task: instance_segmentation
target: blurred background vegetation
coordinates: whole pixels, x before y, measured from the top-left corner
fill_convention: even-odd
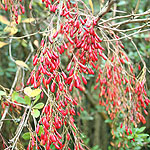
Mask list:
[[[81,95],[82,102],[81,106],[83,107],[84,111],[81,112],[80,117],[76,117],[76,123],[82,133],[82,137],[84,141],[89,147],[92,150],[97,150],[116,149],[118,148],[113,148],[113,144],[122,140],[119,136],[119,127],[116,131],[116,137],[113,139],[111,135],[111,121],[105,114],[105,109],[101,106],[95,104],[99,100],[97,92],[94,88],[95,84],[95,76],[87,76],[88,82],[86,86],[86,90],[88,94]],[[40,41],[42,37],[42,31],[44,31],[47,26],[47,22],[43,20],[46,16],[45,7],[39,2],[41,0],[34,0],[33,8],[30,12],[28,8],[29,4],[27,0],[25,4],[26,10],[25,16],[23,14],[19,24],[15,26],[14,31],[11,31],[13,36],[17,37],[21,37],[27,34],[36,33],[29,37],[22,38],[18,39],[12,39],[12,57],[16,60],[20,60],[25,61],[31,52],[30,42],[32,43],[34,51],[32,54],[36,52]],[[11,60],[9,50],[8,51],[9,44],[4,46],[0,45],[0,85],[10,88],[14,79],[17,68],[16,64]],[[132,37],[146,64],[148,69],[150,70],[150,32],[140,34],[136,34]],[[121,0],[113,6],[118,10],[114,14],[113,10],[106,15],[103,19],[107,19],[114,16],[120,16],[130,14],[132,14],[135,10],[138,0]],[[147,119],[146,128],[141,129],[142,123],[137,130],[138,140],[140,144],[136,143],[138,147],[133,144],[130,145],[129,149],[139,149],[146,150],[150,149],[148,146],[150,140],[144,139],[150,135],[150,116],[148,114]],[[139,64],[142,65],[141,61],[137,52],[133,46],[126,38],[122,39],[122,43],[124,43],[126,53],[127,53],[129,58],[134,62],[134,67],[137,69]],[[6,28],[7,24],[0,19],[0,41],[2,42],[9,43],[7,36],[10,36],[10,31]],[[99,13],[100,9],[102,9],[105,4],[108,0],[92,0],[95,15]],[[5,132],[3,135],[7,140],[12,136],[10,130],[13,132],[15,126],[11,126],[13,122],[7,121],[6,125],[3,127]],[[150,9],[150,0],[141,0],[136,13],[141,13],[149,9]],[[138,24],[128,24],[120,27],[120,29],[125,29],[134,28],[140,25]],[[7,12],[0,10],[0,15],[7,17],[7,20],[10,20],[9,16],[9,12]],[[150,80],[150,76],[147,72],[147,90],[150,89]],[[25,71],[25,80],[26,82],[30,73],[29,71]],[[32,68],[32,60],[27,61],[27,63],[30,68]],[[89,0],[84,0],[84,1],[90,9]],[[21,86],[21,81],[18,80],[17,87]],[[34,18],[32,22],[30,23],[31,20],[26,20],[29,18]],[[144,137],[143,139],[142,135],[140,138],[141,131]],[[148,92],[148,95],[150,95],[150,90],[146,92]],[[66,61],[65,55],[63,60]],[[123,19],[119,20],[116,21],[123,21]],[[37,34],[38,30],[41,33]],[[24,140],[25,145],[26,147],[26,143]],[[115,126],[119,126],[119,124]],[[150,115],[150,109],[149,110]]]

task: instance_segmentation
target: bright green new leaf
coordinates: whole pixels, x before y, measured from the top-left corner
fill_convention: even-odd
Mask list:
[[[37,104],[32,108],[37,109],[41,109],[45,106],[44,105],[43,103],[39,103]]]
[[[42,125],[40,125],[40,127],[39,131],[38,136],[41,136],[42,133],[44,133],[44,129]]]
[[[40,99],[40,95],[41,94],[37,95],[35,100],[33,104],[33,105]]]
[[[144,131],[146,127],[142,127],[138,129],[137,132],[138,133],[140,133]]]
[[[20,94],[14,91],[12,95],[12,101],[17,101],[17,102],[22,104],[26,104],[24,99],[18,95]]]
[[[20,94],[14,91],[12,95],[12,100],[15,101],[16,99],[16,97],[20,96],[18,95]]]
[[[33,117],[38,118],[40,115],[40,111],[37,109],[33,109],[32,114]]]
[[[31,104],[31,100],[29,96],[25,96],[24,99],[26,104],[30,106]]]
[[[29,140],[30,138],[30,132],[27,132],[23,134],[22,137],[24,140]]]

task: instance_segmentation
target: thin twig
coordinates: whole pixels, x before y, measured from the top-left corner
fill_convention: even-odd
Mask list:
[[[12,48],[11,50],[12,39],[10,39],[9,44],[9,54],[10,58],[14,63],[15,61],[12,56],[12,50],[11,52]]]
[[[104,6],[102,10],[98,15],[97,22],[107,13],[109,12],[112,6],[116,1],[117,0],[111,0],[107,2],[105,6]]]
[[[103,21],[98,24],[99,25],[115,20],[120,19],[130,18],[132,18],[130,17],[135,18],[143,16],[148,15],[150,14],[150,10],[147,11],[143,13],[138,14],[134,14],[122,16],[116,16],[116,17],[105,20],[101,19]]]
[[[150,20],[150,18],[145,18],[147,19],[132,19],[121,22],[111,25],[111,27],[117,27],[115,26],[119,27],[123,25],[129,24],[132,23],[148,23]]]
[[[134,13],[136,13],[139,7],[140,1],[141,0],[138,0],[136,7],[134,11]]]

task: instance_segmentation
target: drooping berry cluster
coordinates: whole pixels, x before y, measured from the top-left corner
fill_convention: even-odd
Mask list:
[[[146,108],[150,102],[150,100],[148,99],[144,84],[145,84],[145,78],[142,72],[138,78],[135,76],[133,67],[131,63],[131,62],[127,56],[121,49],[124,48],[121,44],[119,47],[118,53],[117,51],[116,54],[110,54],[109,60],[111,61],[106,63],[104,68],[99,67],[99,71],[98,76],[96,80],[96,84],[94,88],[95,90],[99,88],[99,104],[106,107],[106,110],[110,116],[111,119],[117,121],[118,117],[122,119],[124,124],[126,127],[126,134],[129,135],[129,130],[132,123],[137,127],[137,123],[143,122],[141,123],[146,124],[146,120],[142,113],[141,108],[143,108],[146,115],[148,115]],[[141,71],[141,67],[139,65],[137,70]],[[144,67],[142,71],[143,73],[145,68]]]
[[[75,126],[73,116],[76,115],[76,106],[79,101],[74,99],[70,92],[72,92],[74,88],[81,91],[85,90],[84,85],[86,85],[87,81],[83,74],[94,74],[94,70],[100,70],[96,81],[97,85],[93,88],[96,90],[99,86],[100,91],[99,96],[100,100],[99,103],[105,107],[112,120],[116,118],[117,115],[124,114],[123,121],[126,126],[126,131],[128,135],[128,128],[131,130],[129,125],[132,121],[136,126],[136,123],[141,121],[145,124],[145,119],[140,110],[143,106],[145,114],[147,114],[146,107],[150,101],[148,99],[144,87],[144,82],[140,78],[136,78],[133,72],[133,68],[129,59],[123,50],[124,46],[120,41],[116,41],[115,49],[110,53],[109,51],[108,60],[104,52],[104,48],[101,46],[102,40],[96,32],[95,26],[97,25],[97,19],[91,16],[86,15],[82,15],[79,13],[78,2],[72,4],[70,0],[62,2],[58,0],[55,1],[43,0],[42,1],[52,14],[53,13],[60,15],[61,21],[54,33],[47,34],[41,41],[41,46],[38,51],[33,60],[33,65],[35,66],[27,82],[27,85],[31,84],[35,88],[40,87],[42,91],[44,87],[49,91],[47,94],[49,102],[44,108],[42,112],[42,117],[37,126],[36,133],[39,134],[40,127],[44,128],[44,132],[38,138],[38,142],[45,146],[48,150],[53,144],[56,149],[63,149],[68,146],[70,139],[70,135],[73,135],[73,140],[75,144],[75,149],[82,149],[82,142],[77,135],[78,132]],[[66,71],[60,59],[67,55],[69,62],[66,69]],[[102,68],[98,62],[100,60],[104,60],[104,64]],[[31,148],[36,145],[33,136],[32,141]],[[113,38],[117,39],[119,38],[116,34]],[[43,97],[43,91],[40,96]],[[115,47],[113,43],[111,47]],[[124,68],[128,68],[128,71]]]
[[[16,23],[18,24],[18,15],[21,15],[25,13],[25,7],[24,6],[25,0],[4,0],[4,4],[1,4],[0,2],[0,6],[3,10],[8,11],[9,10],[11,12],[12,16],[12,18],[14,18]],[[32,6],[30,2],[29,7],[31,10],[32,8]]]
[[[46,5],[47,8],[50,8],[51,13],[60,13],[61,19],[65,22],[60,24],[60,29],[56,31],[52,34],[49,34],[41,40],[41,46],[38,51],[33,60],[33,65],[35,66],[27,82],[27,85],[31,84],[35,88],[40,87],[42,91],[43,88],[51,90],[48,93],[48,104],[44,107],[41,120],[40,120],[36,130],[37,135],[41,126],[44,130],[44,134],[43,132],[38,139],[39,143],[42,143],[48,150],[51,145],[54,145],[56,149],[64,149],[64,147],[68,147],[69,142],[71,142],[70,135],[72,135],[72,139],[75,144],[75,149],[82,149],[82,140],[79,138],[77,129],[75,125],[73,116],[76,115],[76,110],[75,106],[77,105],[79,101],[71,96],[70,92],[72,92],[74,88],[78,89],[83,92],[85,83],[86,86],[87,81],[83,74],[95,74],[92,68],[98,60],[98,54],[102,59],[107,60],[103,53],[104,49],[100,44],[102,41],[94,30],[96,23],[95,19],[93,18],[82,16],[78,13],[78,9],[77,4],[72,4],[69,0],[61,4],[59,1],[51,1],[53,2],[43,1]],[[69,62],[67,66],[66,70],[64,70],[63,65],[61,59],[65,54],[68,56]],[[31,143],[29,147],[33,148],[36,145],[33,137]],[[43,97],[43,91],[40,96]],[[63,7],[60,9],[56,8]]]

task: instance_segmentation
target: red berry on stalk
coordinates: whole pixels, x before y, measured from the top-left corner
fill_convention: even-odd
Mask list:
[[[40,127],[38,123],[36,130],[37,135],[38,134],[40,129]]]
[[[138,66],[138,70],[140,71],[141,70],[141,66],[139,64]]]
[[[44,47],[44,40],[41,40],[41,46]]]
[[[71,62],[70,62],[67,67],[67,71],[69,71],[71,68]]]
[[[53,92],[55,92],[56,83],[54,81],[51,85],[51,92],[55,93]]]
[[[67,78],[66,74],[62,71],[62,75],[65,80],[67,79]]]
[[[83,82],[86,86],[87,83],[87,80],[86,79],[83,75],[82,78]]]
[[[56,38],[58,34],[58,31],[56,31],[53,36],[53,38]]]
[[[22,12],[24,15],[25,11],[25,8],[23,6],[22,8]]]
[[[5,4],[5,11],[9,10],[8,9],[7,4]]]
[[[41,99],[45,98],[44,97],[44,92],[42,90],[41,95]]]
[[[124,127],[123,126],[123,124],[121,122],[120,128]]]
[[[51,44],[53,44],[53,41],[50,35],[48,38],[48,39]]]

